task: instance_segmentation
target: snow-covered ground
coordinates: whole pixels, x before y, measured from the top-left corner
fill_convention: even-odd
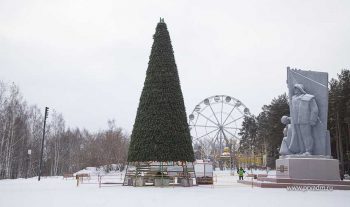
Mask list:
[[[92,176],[103,175],[118,175],[120,174],[119,167],[117,164],[112,164],[110,165],[106,165],[98,167],[86,167],[86,168],[74,173],[74,177],[77,174],[87,174]],[[109,168],[108,172],[107,173],[107,168]],[[124,170],[125,172],[125,169]]]
[[[350,191],[335,191],[304,192],[288,191],[285,189],[263,189],[235,183],[238,177],[230,176],[228,172],[215,173],[214,179],[218,182],[213,186],[200,186],[188,188],[182,187],[165,187],[161,188],[153,187],[125,187],[118,185],[99,188],[97,183],[91,181],[91,184],[83,184],[76,188],[76,181],[72,179],[65,180],[61,177],[47,177],[38,182],[37,178],[9,180],[0,180],[0,207],[90,207],[116,207],[121,206],[125,207],[134,206],[165,207],[180,207],[184,206],[199,207],[204,206],[226,207],[235,206],[244,207],[257,206],[262,207],[266,206],[271,207],[277,206],[290,207],[302,206],[313,207],[347,206],[350,202]],[[121,178],[115,177],[116,181]]]

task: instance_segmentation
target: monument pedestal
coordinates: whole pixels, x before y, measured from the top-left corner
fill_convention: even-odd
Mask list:
[[[256,180],[239,180],[236,182],[243,184],[264,188],[289,188],[292,186],[307,188],[322,187],[323,189],[334,190],[350,190],[350,181],[341,181],[339,171],[339,160],[334,159],[330,156],[314,155],[305,156],[301,155],[288,155],[284,156],[280,156],[280,159],[276,160],[276,176],[260,177],[258,176]]]
[[[324,180],[340,180],[339,165],[339,160],[333,159],[329,156],[324,156],[312,155],[308,156],[290,155],[286,155],[288,156],[283,156],[276,160],[276,178],[279,179],[283,178],[284,179],[301,179]]]

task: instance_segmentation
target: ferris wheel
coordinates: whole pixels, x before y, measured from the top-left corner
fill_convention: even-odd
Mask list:
[[[206,155],[213,153],[213,150],[221,154],[224,147],[227,146],[234,141],[238,142],[240,138],[239,134],[245,116],[249,116],[251,111],[239,100],[231,96],[223,95],[216,95],[204,99],[203,101],[196,105],[193,111],[189,116],[189,125],[194,146],[200,147]]]

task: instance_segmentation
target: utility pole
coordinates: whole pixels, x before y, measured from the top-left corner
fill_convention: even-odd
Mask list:
[[[47,107],[45,107],[45,115],[44,120],[43,133],[41,149],[41,154],[40,158],[39,171],[38,181],[40,181],[42,170],[42,162],[43,156],[44,144],[45,132],[46,124],[46,120],[48,116],[48,112],[49,108]]]

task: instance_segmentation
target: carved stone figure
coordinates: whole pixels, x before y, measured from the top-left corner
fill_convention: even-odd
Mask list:
[[[328,102],[328,74],[323,72],[307,71],[296,69],[292,69],[288,67],[287,70],[287,81],[289,101],[292,133],[291,134],[292,138],[290,146],[288,148],[291,154],[303,154],[303,153],[315,155],[330,156],[330,140],[329,131],[327,130]]]
[[[286,116],[284,116],[281,118],[281,122],[286,125],[286,126],[283,131],[284,137],[281,144],[280,151],[279,150],[280,155],[287,155],[292,154],[294,153],[290,152],[289,147],[291,142],[292,128],[290,127],[291,121],[290,122],[290,117]]]
[[[315,100],[315,96],[306,93],[302,84],[294,84],[294,95],[292,96],[291,107],[290,106],[291,112],[291,123],[292,131],[290,144],[289,149],[293,154],[302,153],[306,155],[312,155],[313,151],[314,138],[312,132],[312,128],[316,125],[318,118],[318,107]]]
[[[288,179],[303,180],[307,179],[316,180],[340,180],[339,173],[339,161],[331,158],[330,141],[329,131],[327,130],[328,100],[328,74],[323,72],[309,71],[287,68],[287,81],[289,102],[290,116],[283,116],[281,122],[286,125],[284,132],[284,136],[280,150],[281,157],[276,160],[276,179]]]

